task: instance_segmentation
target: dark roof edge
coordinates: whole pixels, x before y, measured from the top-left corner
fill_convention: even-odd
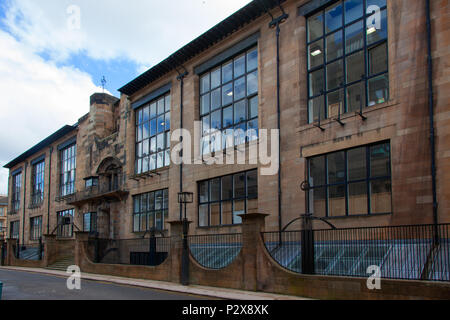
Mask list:
[[[10,162],[3,167],[9,169],[22,162],[31,156],[37,153],[46,147],[50,145],[71,132],[78,128],[78,124],[71,126],[67,125],[57,131],[31,148]]]
[[[132,95],[146,86],[190,60],[213,45],[239,30],[265,13],[275,7],[280,3],[283,3],[287,0],[254,0],[189,43],[168,57],[164,60],[122,87],[118,91],[129,96]]]

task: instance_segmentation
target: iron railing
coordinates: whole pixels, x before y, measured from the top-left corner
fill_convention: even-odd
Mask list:
[[[166,259],[170,251],[170,237],[153,237],[149,238],[127,239],[117,240],[93,238],[87,241],[87,250],[89,258],[95,263],[118,264],[156,266],[162,264]]]
[[[312,243],[312,254],[308,254],[313,264],[314,274],[323,275],[367,277],[374,273],[368,273],[368,266],[376,266],[380,268],[381,277],[391,279],[450,281],[450,224],[437,225],[418,225],[386,227],[351,228],[331,230],[313,230],[311,239]],[[267,250],[273,258],[283,267],[294,272],[303,273],[304,260],[306,255],[301,253],[306,247],[304,241],[309,238],[303,236],[306,231],[289,231],[285,232],[263,232],[262,236]]]
[[[40,239],[38,244],[31,244],[23,245],[18,242],[15,246],[13,246],[14,251],[16,259],[22,260],[26,260],[37,261],[42,260],[44,253],[44,246],[41,239]]]
[[[242,235],[238,232],[233,234],[221,234],[199,235],[188,236],[188,243],[191,255],[197,262],[204,267],[211,269],[221,269],[227,266],[233,262],[240,252],[242,247]]]

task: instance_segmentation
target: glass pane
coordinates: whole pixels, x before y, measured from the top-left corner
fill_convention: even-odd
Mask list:
[[[309,192],[310,198],[309,204],[310,208],[309,208],[311,213],[315,216],[318,217],[325,217],[326,215],[326,188],[316,188],[314,189],[313,189]]]
[[[371,181],[370,186],[370,193],[371,213],[392,213],[391,183],[390,178],[389,180],[379,180]]]
[[[157,103],[158,109],[158,115],[160,115],[164,113],[165,112],[164,99],[165,98],[162,98],[158,100],[158,105]]]
[[[239,102],[234,104],[234,123],[236,124],[246,120],[246,104],[245,100],[243,100]]]
[[[219,68],[211,72],[211,87],[212,89],[218,87],[221,83],[221,68]]]
[[[258,55],[256,47],[255,49],[247,53],[247,72],[249,72],[257,68],[258,67],[258,63],[257,59]]]
[[[349,189],[349,197],[348,201],[349,211],[349,215],[356,215],[367,214],[368,207],[367,192],[367,186],[366,182],[362,182],[358,183],[350,183],[348,187]]]
[[[310,69],[321,65],[324,64],[324,58],[323,51],[324,53],[323,39],[322,39],[315,42],[308,46],[309,56],[308,54],[309,60],[309,67]]]
[[[151,119],[150,126],[150,136],[152,136],[156,135],[157,131],[157,121],[158,120],[154,119],[152,121]]]
[[[210,136],[206,136],[201,139],[202,150],[202,154],[206,154],[210,153]]]
[[[230,107],[224,108],[223,111],[223,127],[226,128],[232,125],[233,123],[233,108],[231,105]]]
[[[360,107],[365,107],[366,103],[365,100],[365,87],[364,82],[360,82],[356,84],[349,87],[347,87],[347,111],[350,112],[358,111],[362,108]]]
[[[149,141],[151,141],[150,144],[150,153],[153,153],[157,151],[156,148],[156,137],[154,137]]]
[[[222,131],[224,132],[223,133],[222,138],[222,144],[223,148],[226,149],[234,146],[234,132],[233,128]]]
[[[168,208],[168,190],[166,189],[167,190],[163,190],[163,208],[166,209]]]
[[[245,68],[245,55],[239,57],[234,60],[234,78],[236,78],[244,74],[246,69]]]
[[[139,213],[140,211],[140,196],[135,196],[134,198],[133,196],[134,204],[134,213]]]
[[[237,146],[246,142],[245,140],[246,134],[246,122],[244,122],[234,127],[234,133],[235,139],[234,144]]]
[[[203,135],[208,134],[210,131],[210,117],[209,115],[202,118],[202,129]]]
[[[155,102],[151,104],[150,107],[150,118],[152,118],[156,117],[157,113],[157,109],[156,102]]]
[[[236,174],[233,176],[234,184],[234,198],[242,198],[246,196],[245,183],[245,173],[238,173],[240,174]]]
[[[170,95],[167,95],[165,98],[165,109],[166,113],[168,111],[170,111],[171,107],[171,99]]]
[[[221,150],[221,133],[220,131],[216,131],[215,133],[211,135],[211,144],[210,142],[211,148],[211,152],[216,152]]]
[[[210,90],[210,77],[209,73],[201,77],[200,82],[200,93],[204,93]]]
[[[342,86],[344,81],[343,63],[342,59],[328,65],[327,66],[327,90],[331,90],[338,87]]]
[[[347,55],[349,53],[357,50],[363,48],[364,41],[363,38],[363,22],[361,21],[345,28],[346,50]]]
[[[256,71],[247,75],[247,95],[250,95],[258,92],[258,72]]]
[[[254,170],[247,172],[247,190],[248,198],[257,198],[258,196],[257,176],[257,170]]]
[[[150,170],[155,170],[156,168],[156,153],[150,156]]]
[[[148,210],[152,211],[155,210],[155,194],[156,193],[152,192],[148,194]]]
[[[159,117],[158,118],[157,122],[158,120],[157,126],[158,124],[157,132],[160,133],[164,131],[165,129],[165,116],[163,115]]]
[[[309,74],[309,82],[310,88],[309,93],[310,91],[310,97],[315,96],[319,94],[322,94],[324,89],[324,74],[323,69],[319,69],[319,70],[313,72]]]
[[[208,226],[209,222],[208,220],[210,219],[208,217],[209,213],[208,206],[207,204],[205,205],[200,205],[199,208],[199,226],[201,227]]]
[[[204,181],[199,183],[199,191],[200,203],[204,203],[209,201],[208,194],[208,181]]]
[[[150,133],[150,124],[149,122],[145,122],[143,125],[143,139],[147,139],[149,137]]]
[[[225,201],[227,202],[222,202],[222,224],[225,225],[230,225],[233,223],[232,218],[232,202],[230,201]]]
[[[139,226],[140,216],[139,214],[135,214],[133,217],[134,219],[133,228],[133,232],[139,232]]]
[[[231,199],[233,196],[232,184],[233,184],[232,180],[232,176],[230,175],[231,176],[226,176],[221,179],[222,181],[222,200],[224,200]]]
[[[147,219],[148,227],[149,229],[155,227],[155,216],[154,212],[149,212],[147,215]]]
[[[326,57],[327,61],[331,61],[337,58],[342,56],[343,52],[343,31],[341,30],[339,31],[334,33],[334,34],[327,36],[326,40],[327,50],[326,48],[327,53]]]
[[[164,152],[159,152],[157,155],[157,167],[158,169],[163,167],[164,165]]]
[[[370,166],[371,164],[370,173],[372,178],[390,176],[390,144],[380,144],[382,145],[370,146]]]
[[[213,112],[211,115],[211,128],[213,131],[216,130],[221,130],[221,110],[220,110]]]
[[[247,134],[249,141],[253,141],[258,139],[259,133],[258,123],[258,119],[254,119],[254,120],[248,122],[247,129]]]
[[[216,226],[220,225],[220,212],[221,204],[219,203],[214,203],[210,205],[210,211],[211,209],[210,216],[210,220],[211,218],[210,225],[212,226]]]
[[[388,67],[387,49],[387,45],[388,44],[384,43],[368,50],[369,64],[369,75],[372,75],[387,71]]]
[[[388,77],[387,75],[383,75],[369,80],[368,87],[369,85],[369,106],[371,106],[377,104],[386,102],[388,99],[388,88],[389,90],[388,81]]]
[[[332,32],[333,31],[341,27],[342,27],[342,5],[340,2],[326,9],[325,14],[325,23],[326,33]]]
[[[335,118],[339,117],[343,112],[344,114],[344,96],[342,88],[341,90],[335,91],[327,95],[327,101],[328,105],[327,110],[327,114],[328,118]]]
[[[201,97],[200,104],[201,113],[202,115],[208,113],[210,110],[210,94],[208,93]]]
[[[324,104],[324,96],[320,96],[318,97],[310,100],[309,103],[309,123],[317,122],[319,119],[319,114],[321,120],[325,119]]]
[[[347,83],[349,83],[363,79],[365,75],[364,53],[365,52],[361,51],[347,57],[346,65],[347,69]]]
[[[145,122],[149,120],[149,107],[145,107],[143,110],[143,122]]]
[[[165,151],[165,155],[164,166],[170,166],[170,149],[169,149]]]
[[[249,119],[250,119],[254,118],[258,116],[258,96],[255,96],[255,97],[249,100]]]
[[[222,87],[222,105],[225,106],[232,103],[233,99],[233,84],[231,83],[228,84]]]
[[[242,77],[234,82],[234,101],[238,100],[244,97],[245,97],[246,92],[245,87],[245,77]]]
[[[376,23],[377,15],[375,14],[367,18],[367,44],[370,45],[378,41],[385,39],[387,39],[387,12],[388,11],[384,10],[381,13],[381,20],[379,24]]]
[[[307,22],[308,28],[308,42],[312,41],[322,36],[323,34],[323,30],[324,26],[323,13],[321,12],[313,16],[309,18],[308,18]]]
[[[350,181],[366,179],[367,174],[366,161],[366,147],[360,148],[352,149],[347,152],[348,162],[348,180]]]
[[[166,131],[170,130],[170,125],[171,121],[170,117],[171,113],[169,112],[168,111],[165,115],[165,129]]]
[[[143,113],[142,109],[140,110],[139,110],[136,112],[137,116],[137,124],[141,124],[143,120]],[[63,152],[63,155],[65,155],[65,152]]]
[[[219,88],[211,92],[211,110],[214,110],[220,107],[221,107],[221,89]]]
[[[220,191],[221,185],[221,180],[222,179],[218,178],[210,181],[210,201],[220,201],[220,197],[221,189]]]
[[[228,63],[222,66],[222,83],[226,83],[232,80],[233,78],[233,63],[231,62]]]
[[[345,22],[346,24],[357,19],[362,17],[363,13],[363,0],[346,0],[345,3]]]
[[[156,191],[155,194],[155,209],[158,210],[162,209],[163,205],[163,192],[161,191]]]
[[[165,135],[163,134],[159,134],[157,137],[157,150],[158,152],[163,150],[164,149],[165,149],[164,143],[165,139]]]
[[[335,216],[344,216],[346,215],[345,192],[345,185],[339,185],[337,186],[333,186],[329,187],[329,199],[328,216],[332,217]]]
[[[242,222],[242,218],[238,215],[245,214],[245,200],[239,200],[237,201],[233,201],[233,224],[241,224]]]
[[[328,162],[328,183],[331,184],[343,182],[345,182],[345,154],[343,151],[341,152],[332,153],[327,156]]]
[[[321,156],[319,157],[315,157],[310,159],[309,162],[309,183],[311,187],[323,185],[327,184],[326,183],[325,166],[325,156]]]

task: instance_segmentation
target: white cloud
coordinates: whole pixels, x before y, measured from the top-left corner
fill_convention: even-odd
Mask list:
[[[114,0],[98,0],[94,1],[86,0],[13,0],[7,12],[5,22],[11,32],[24,43],[38,52],[45,51],[54,59],[65,60],[71,53],[83,51],[91,58],[100,59],[128,58],[142,65],[154,65],[249,2],[249,0],[200,0],[154,1],[136,0],[132,1]],[[72,10],[74,5],[79,8],[80,18],[80,29],[72,28],[77,25],[77,10]]]
[[[0,162],[2,166],[66,124],[72,125],[83,115],[89,111],[89,98],[92,93],[102,90],[94,85],[89,75],[71,67],[64,67],[58,68],[55,64],[44,61],[41,57],[34,54],[24,45],[20,43],[8,34],[0,30],[0,48],[2,48],[0,55],[0,95],[2,99],[0,103]],[[7,170],[2,169],[0,173],[0,193],[7,193]]]

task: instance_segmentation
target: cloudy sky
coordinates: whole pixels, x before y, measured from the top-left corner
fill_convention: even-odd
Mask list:
[[[0,0],[0,193],[7,194],[8,171],[2,166],[66,124],[74,124],[83,115],[89,111],[89,97],[92,93],[101,91],[101,78],[106,76],[106,91],[118,97],[117,89],[130,81],[246,4],[251,0],[172,0],[168,1],[146,0]]]

